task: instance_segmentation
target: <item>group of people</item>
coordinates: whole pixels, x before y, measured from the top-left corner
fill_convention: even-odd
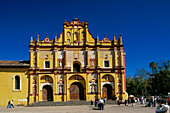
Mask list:
[[[13,100],[10,101],[9,99],[8,103],[7,108],[9,108],[13,107],[14,109]]]
[[[106,101],[105,97],[104,99],[102,98],[99,99],[96,99],[95,102],[95,107],[98,107],[100,110],[104,110],[104,105]],[[91,104],[92,106],[94,102],[91,100]]]
[[[125,106],[129,106],[127,105],[132,103],[132,107],[133,105],[134,107],[135,99],[134,97],[130,98],[130,96],[127,100],[126,98],[124,102]],[[119,99],[117,104],[120,105],[122,103]]]

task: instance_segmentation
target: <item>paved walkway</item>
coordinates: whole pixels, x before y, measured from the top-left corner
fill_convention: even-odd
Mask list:
[[[15,108],[8,108],[8,109],[5,107],[0,107],[0,113],[4,113],[8,112],[9,113],[155,113],[155,111],[156,107],[144,107],[144,105],[138,104],[136,104],[133,108],[130,104],[130,106],[124,106],[123,104],[119,106],[115,105],[106,105],[104,110],[98,110],[96,107],[87,105],[77,106],[57,106],[41,107],[29,107],[15,106]]]

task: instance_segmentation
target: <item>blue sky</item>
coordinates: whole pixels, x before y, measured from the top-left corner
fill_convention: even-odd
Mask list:
[[[0,60],[24,60],[29,59],[29,50],[28,46],[30,41],[30,35],[32,35],[35,39],[37,35],[40,35],[40,40],[44,39],[48,32],[50,39],[54,39],[55,34],[59,35],[63,29],[63,24],[64,20],[70,21],[74,18],[78,18],[82,22],[87,20],[89,25],[89,30],[95,39],[98,33],[100,39],[104,38],[106,32],[108,39],[112,39],[115,34],[117,39],[121,34],[123,38],[124,47],[126,54],[126,75],[131,75],[132,77],[135,73],[137,68],[143,68],[150,71],[149,67],[149,63],[153,61],[157,62],[161,60],[167,61],[170,57],[170,51],[169,53],[170,43],[170,0],[104,0],[83,0],[85,1],[77,0],[0,0],[0,36],[1,42],[0,47],[1,49]]]

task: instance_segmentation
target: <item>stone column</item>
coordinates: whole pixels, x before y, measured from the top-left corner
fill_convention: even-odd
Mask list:
[[[37,54],[37,68],[39,68],[39,49],[36,50]]]
[[[98,65],[96,66],[100,67],[100,61],[99,50],[97,50],[97,63]]]
[[[115,64],[115,68],[117,65],[117,50],[114,50],[114,54],[115,58],[114,56],[115,60],[114,58]]]
[[[33,97],[33,75],[31,75],[33,74],[29,75],[29,83],[30,81],[29,88],[30,89],[29,96],[29,104],[33,103],[34,102]]]
[[[64,50],[64,67],[67,67],[67,59],[66,56],[67,58],[66,51],[67,50]]]
[[[86,78],[86,101],[90,101],[88,97],[89,89],[89,73],[87,73]]]
[[[39,94],[40,88],[40,79],[38,73],[36,76],[36,102],[40,101],[39,100],[39,96],[40,92]]]
[[[64,75],[64,100],[66,103],[67,99],[67,77],[65,73]]]
[[[30,50],[30,66],[32,69],[33,65],[34,58],[33,54],[33,50]]]
[[[57,64],[58,66],[57,61],[57,57],[58,55],[57,50],[54,50],[54,61],[55,59],[54,64],[55,64],[54,68],[57,68]]]
[[[99,72],[97,76],[98,76],[98,98],[101,98],[101,80]]]
[[[123,67],[123,54],[122,50],[120,50],[120,54],[121,62],[121,67]]]

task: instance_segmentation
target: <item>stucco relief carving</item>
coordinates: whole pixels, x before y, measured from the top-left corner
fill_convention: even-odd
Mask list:
[[[57,58],[61,59],[64,58],[64,53],[65,52],[61,51],[56,52],[58,53]]]
[[[103,58],[105,58],[107,54],[107,58],[112,58],[112,51],[108,50],[110,51],[100,51],[99,54],[100,52],[100,57]]]
[[[58,80],[63,80],[64,77],[63,74],[59,74],[61,75],[58,75]]]
[[[97,74],[89,74],[89,80],[95,79],[96,81],[97,79]]]
[[[47,58],[51,58],[49,59],[53,58],[54,55],[52,54],[55,52],[51,51],[39,51],[39,55],[40,59],[45,59],[47,55],[49,57]]]
[[[96,54],[96,51],[88,51],[88,54],[89,58],[95,58]]]
[[[117,51],[117,56],[116,54],[117,61],[117,65],[120,66],[120,51]]]

